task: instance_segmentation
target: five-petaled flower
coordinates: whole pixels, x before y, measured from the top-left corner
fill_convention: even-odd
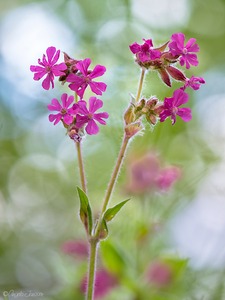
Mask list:
[[[176,115],[180,116],[184,122],[188,122],[192,119],[191,110],[190,108],[178,108],[183,104],[184,104],[188,102],[188,94],[186,93],[181,89],[174,90],[173,97],[168,98],[165,98],[164,103],[162,108],[163,108],[162,112],[160,114],[160,122],[164,122],[167,117],[170,117],[172,121],[172,125],[174,125],[176,121]]]
[[[137,43],[136,42],[129,46],[130,49],[133,54],[136,54],[137,60],[143,63],[160,58],[161,54],[161,52],[157,50],[153,49],[153,44],[151,39],[145,40],[147,39],[143,39],[144,43],[141,45],[140,45]]]
[[[57,111],[58,113],[49,115],[49,120],[50,122],[54,122],[54,126],[55,125],[60,122],[61,119],[66,125],[70,125],[74,120],[74,116],[77,112],[78,111],[78,107],[77,104],[71,106],[74,100],[74,97],[72,96],[68,96],[65,92],[61,97],[62,102],[62,106],[56,98],[52,99],[51,104],[48,105],[48,110],[53,111]]]
[[[62,71],[66,71],[67,67],[65,63],[56,64],[59,58],[60,54],[60,50],[56,51],[56,47],[48,47],[46,51],[47,55],[47,59],[46,60],[46,55],[44,53],[42,60],[38,58],[38,64],[41,66],[36,66],[32,65],[31,64],[30,69],[34,74],[33,80],[40,80],[43,76],[47,75],[46,76],[42,83],[42,87],[46,90],[49,90],[51,84],[52,88],[54,88],[54,76],[61,76],[66,74]]]
[[[86,123],[87,124],[85,128],[86,132],[90,135],[98,134],[99,130],[98,125],[97,126],[96,121],[103,125],[106,125],[106,121],[102,119],[107,119],[109,116],[107,112],[103,112],[97,113],[95,112],[103,106],[103,102],[95,97],[90,97],[89,102],[89,108],[88,110],[86,101],[82,100],[78,101],[78,104],[79,108],[78,113],[76,116],[76,127],[79,128],[83,127]]]
[[[90,58],[86,58],[86,59],[80,61],[75,65],[78,71],[76,74],[72,74],[74,73],[69,74],[66,80],[67,82],[71,82],[71,84],[69,84],[70,89],[74,91],[82,98],[87,87],[89,85],[93,93],[100,95],[106,90],[107,85],[103,82],[99,82],[93,81],[93,79],[101,76],[105,73],[106,69],[105,67],[100,65],[96,65],[94,69],[92,71],[88,69],[91,63],[91,59]]]
[[[189,39],[185,47],[184,43],[185,39],[185,35],[182,33],[176,33],[172,35],[171,40],[172,40],[168,45],[169,49],[173,56],[180,56],[180,62],[181,66],[185,66],[183,65],[186,64],[186,68],[189,69],[190,65],[197,66],[198,64],[197,55],[193,53],[198,52],[199,52],[199,47],[194,38]]]
[[[185,84],[183,88],[184,90],[188,87],[193,88],[191,89],[198,90],[200,88],[201,84],[204,84],[205,82],[205,81],[202,77],[198,77],[192,76],[190,79],[188,78],[185,79]]]

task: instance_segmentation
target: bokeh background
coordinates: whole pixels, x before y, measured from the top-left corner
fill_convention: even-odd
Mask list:
[[[35,291],[43,294],[36,297],[32,295],[29,299],[84,299],[80,286],[86,272],[87,262],[84,253],[72,244],[68,247],[68,241],[83,243],[85,234],[78,217],[79,204],[76,190],[79,180],[75,147],[60,125],[54,126],[48,122],[48,113],[46,107],[53,97],[59,97],[67,88],[58,84],[55,90],[43,91],[40,82],[33,82],[29,66],[36,63],[48,46],[54,46],[75,58],[91,57],[93,64],[106,65],[107,72],[104,78],[108,85],[107,91],[103,96],[105,110],[111,114],[107,126],[102,128],[99,135],[86,138],[83,146],[89,194],[96,216],[121,143],[123,123],[122,116],[130,100],[130,93],[135,95],[140,71],[133,61],[128,45],[136,41],[140,44],[142,38],[152,38],[157,46],[167,41],[173,32],[184,32],[187,38],[196,37],[200,47],[199,66],[186,72],[187,76],[193,75],[205,77],[206,83],[199,91],[190,94],[190,104],[193,110],[193,120],[187,124],[179,120],[173,127],[169,120],[154,128],[147,128],[142,136],[138,136],[131,144],[111,205],[128,198],[127,188],[130,164],[147,153],[157,153],[163,166],[174,165],[180,168],[182,176],[168,192],[150,191],[141,196],[135,194],[110,227],[110,237],[100,245],[98,266],[114,277],[115,283],[98,299],[119,300],[201,299],[208,300],[225,299],[225,119],[225,60],[225,0],[100,0],[96,1],[80,0],[54,0],[44,1],[12,0],[6,1],[0,0],[0,207],[0,299],[4,299],[2,292],[7,291]],[[156,73],[148,73],[143,92],[145,96],[156,95],[161,99],[172,94],[171,90],[161,83]],[[173,90],[180,85],[174,82]],[[26,299],[17,294],[16,299]],[[12,294],[8,299],[15,299]]]

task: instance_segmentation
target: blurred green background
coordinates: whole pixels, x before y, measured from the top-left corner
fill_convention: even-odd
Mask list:
[[[31,297],[31,299],[83,299],[79,286],[86,271],[86,262],[62,252],[62,245],[68,240],[85,239],[85,234],[78,217],[79,204],[76,189],[79,179],[75,145],[68,139],[63,128],[49,124],[47,107],[53,97],[58,98],[68,88],[58,85],[55,90],[43,91],[40,82],[33,82],[29,66],[36,63],[48,46],[54,46],[75,58],[90,57],[94,64],[106,65],[107,72],[104,78],[108,85],[107,91],[103,96],[105,110],[111,114],[107,126],[102,126],[99,136],[87,136],[83,146],[89,194],[96,216],[121,143],[123,123],[122,116],[130,100],[130,93],[135,95],[140,71],[133,61],[128,45],[136,41],[140,44],[142,38],[152,38],[156,46],[167,41],[173,32],[184,32],[187,38],[195,37],[200,47],[199,66],[186,72],[187,76],[195,75],[204,77],[207,83],[198,91],[190,94],[190,101],[193,111],[193,120],[187,124],[179,120],[173,128],[169,120],[153,129],[147,128],[143,136],[138,136],[131,144],[111,205],[127,198],[125,190],[129,163],[136,157],[153,150],[158,153],[165,163],[179,166],[182,170],[182,178],[169,193],[145,195],[145,200],[134,196],[110,227],[110,236],[100,249],[99,266],[103,266],[117,277],[119,284],[102,299],[115,300],[199,299],[210,300],[225,299],[224,275],[225,257],[225,165],[224,161],[225,139],[225,72],[225,0],[219,0],[137,0],[100,0],[96,1],[80,0],[54,0],[44,1],[10,0],[0,2],[0,214],[0,300],[4,291],[22,291],[31,290],[44,293],[42,297]],[[160,288],[146,282],[146,268],[154,261],[168,262],[173,272],[173,279],[166,287]],[[148,73],[143,93],[147,97],[155,94],[159,99],[172,95],[171,90],[161,83],[156,73]],[[180,85],[174,82],[173,90]],[[143,234],[144,241],[139,242]]]

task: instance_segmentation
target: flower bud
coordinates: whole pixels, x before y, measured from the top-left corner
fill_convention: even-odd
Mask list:
[[[130,138],[137,134],[139,132],[143,129],[143,125],[142,125],[141,121],[138,121],[134,122],[125,126],[125,132],[127,137]]]
[[[84,137],[84,133],[82,129],[75,128],[77,127],[74,125],[71,126],[69,126],[67,130],[68,136],[77,143],[80,143],[82,140],[83,135]]]
[[[125,112],[124,115],[124,120],[126,125],[131,123],[135,121],[134,106],[132,103]]]
[[[178,69],[171,66],[167,66],[169,67],[166,67],[166,70],[170,75],[172,77],[176,80],[181,81],[185,81],[186,78],[184,74]]]
[[[167,86],[171,87],[171,83],[170,78],[168,74],[165,69],[162,68],[158,70],[160,76],[162,80]]]

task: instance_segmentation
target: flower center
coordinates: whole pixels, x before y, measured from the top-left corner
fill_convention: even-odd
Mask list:
[[[93,119],[93,114],[90,113],[87,115],[89,119]]]
[[[184,48],[182,52],[184,52],[182,53],[186,55],[188,53],[188,49],[186,48]]]
[[[51,69],[51,67],[50,66],[46,66],[45,69],[47,73],[50,73]]]
[[[62,115],[65,115],[67,113],[67,109],[63,108],[62,108],[60,112],[61,112]]]
[[[175,115],[177,114],[178,110],[178,108],[177,107],[173,107],[172,110],[172,114]]]

